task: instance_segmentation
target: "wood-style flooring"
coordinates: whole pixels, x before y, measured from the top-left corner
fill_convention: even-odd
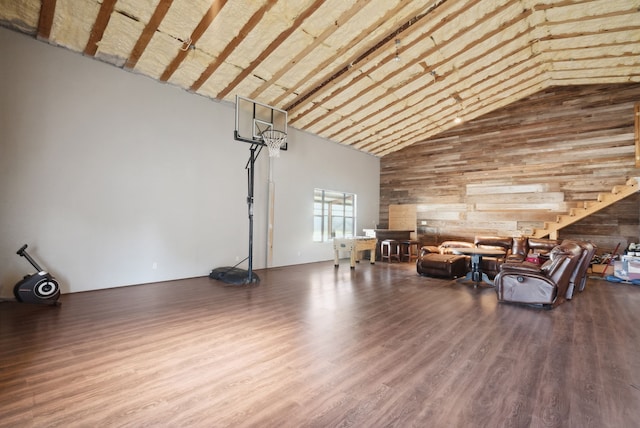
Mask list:
[[[207,277],[64,295],[58,308],[6,302],[0,304],[0,427],[582,427],[640,427],[640,287],[591,279],[584,293],[552,310],[497,303],[493,288],[475,289],[465,283],[417,276],[414,263],[360,263],[351,271],[345,259],[337,270],[326,262],[256,271],[262,280],[256,287],[232,287]]]

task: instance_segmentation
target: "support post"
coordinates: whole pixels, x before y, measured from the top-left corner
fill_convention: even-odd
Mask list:
[[[254,192],[254,173],[255,161],[257,156],[256,153],[257,145],[251,145],[248,173],[248,195],[247,199],[249,224],[249,237],[248,260],[248,281],[250,284],[253,280],[252,264],[253,266],[253,214]]]

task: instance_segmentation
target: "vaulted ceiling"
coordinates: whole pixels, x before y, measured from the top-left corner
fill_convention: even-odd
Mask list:
[[[236,93],[288,111],[290,125],[377,156],[388,154],[456,126],[459,120],[470,120],[553,85],[640,82],[640,0],[101,0],[0,0],[0,24],[48,42],[214,99],[235,102]]]

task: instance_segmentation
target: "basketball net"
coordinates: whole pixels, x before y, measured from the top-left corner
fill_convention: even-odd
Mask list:
[[[282,145],[286,143],[287,134],[281,131],[268,129],[261,133],[263,140],[267,146],[269,154],[269,157],[279,157]]]

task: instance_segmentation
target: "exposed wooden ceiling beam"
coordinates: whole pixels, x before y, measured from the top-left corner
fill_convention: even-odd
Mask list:
[[[446,62],[451,62],[460,55],[488,38],[494,36],[504,29],[520,21],[532,12],[529,10],[525,10],[519,15],[514,17],[500,28],[484,34],[479,39],[474,39],[465,45],[463,49],[459,50],[453,55],[447,58]],[[482,18],[475,21],[469,27],[460,27],[457,32],[450,37],[444,44],[445,46],[458,39],[462,39],[465,34],[472,32],[493,16],[489,13]],[[442,48],[439,46],[434,46],[422,56],[407,63],[402,67],[388,74],[386,79],[389,80],[406,72],[406,70],[419,63],[434,52]],[[352,99],[348,99],[310,122],[304,125],[308,127],[312,127],[318,123],[327,120],[329,116],[343,108],[352,102]],[[358,82],[368,76],[368,74],[362,74],[345,85],[333,92],[329,97],[334,97],[344,91],[349,90]],[[407,46],[407,50],[416,45],[423,44],[425,40],[429,38],[430,34],[441,28],[445,24],[441,21],[440,25],[435,27],[432,31],[417,38]],[[374,70],[382,66],[392,60],[394,53],[390,53],[371,69]],[[372,86],[379,83],[372,80],[371,85],[362,88],[353,98],[357,98],[370,91]],[[395,91],[395,88],[388,88],[385,94],[377,99],[378,102]],[[492,13],[498,13],[512,6],[512,3],[507,3]],[[293,123],[314,109],[312,107],[292,120]],[[442,60],[440,63],[432,66],[433,68],[437,69],[446,61]]]
[[[509,95],[507,96],[501,91],[490,96],[478,102],[483,103],[474,112],[474,117],[478,117],[495,109],[506,106],[516,99],[520,99],[533,94],[549,86],[543,82],[547,81],[546,73],[536,68],[530,69],[534,73],[530,78],[512,83],[506,79],[504,89]],[[377,146],[371,153],[381,156],[418,142],[423,141],[443,131],[452,127],[446,115],[443,115],[439,122],[428,132],[422,129],[415,130],[409,134],[405,134],[401,140],[389,142],[386,140]]]
[[[56,0],[42,0],[41,5],[38,23],[37,38],[41,40],[49,40],[55,13]]]
[[[422,131],[426,133],[440,130],[443,125],[440,120],[443,116],[448,119],[447,112],[456,108],[450,105],[441,108],[439,116],[432,113],[434,106],[443,106],[445,101],[449,98],[452,90],[459,85],[455,82],[451,82],[433,94],[438,98],[433,99],[429,95],[425,95],[425,99],[430,98],[428,103],[424,103],[424,107],[411,112],[418,119],[423,115],[431,118],[430,123],[424,123]],[[473,76],[476,76],[489,69],[489,76],[483,80],[491,82],[501,74],[505,73],[509,70],[515,70],[519,74],[524,74],[539,67],[537,63],[526,56],[515,63],[512,58],[519,58],[518,51],[514,51],[508,56],[497,60],[487,65],[484,70],[469,70],[470,74],[460,77],[464,83]],[[391,115],[387,114],[383,120],[374,122],[357,133],[352,133],[352,135],[340,136],[340,140],[347,142],[357,148],[367,148],[367,139],[358,139],[358,134],[369,132],[374,133],[374,127],[382,124],[386,128],[391,128],[399,126],[408,119],[400,115]],[[424,86],[408,94],[406,98],[410,98],[424,91]],[[494,85],[482,85],[482,90],[488,91],[503,82],[499,81]],[[465,113],[472,110],[474,103],[463,100],[466,104]],[[402,100],[398,100],[394,105],[388,107],[391,112],[396,104],[400,109]],[[529,48],[519,48],[519,51],[525,51]],[[511,75],[507,75],[507,80],[512,80]],[[467,97],[469,99],[473,99],[472,95]],[[371,120],[370,114],[366,119]],[[364,123],[364,120],[357,123],[358,124]],[[466,86],[474,84],[470,82]],[[385,139],[391,137],[385,135]],[[434,83],[430,82],[427,86]]]
[[[451,84],[437,92],[438,99],[431,100],[427,103],[415,104],[419,107],[412,111],[411,118],[392,116],[382,124],[382,130],[376,133],[390,147],[397,147],[409,139],[413,142],[420,141],[454,126],[451,122],[451,116],[457,114],[458,108],[457,104],[449,101],[450,94],[455,85]],[[537,63],[524,54],[519,63],[515,63],[510,59],[520,57],[514,54],[495,62],[488,67],[493,77],[485,78],[483,83],[474,85],[474,90],[492,97],[496,97],[498,102],[505,99],[525,82],[532,81],[538,82],[545,74],[545,70],[538,67]],[[465,117],[474,116],[479,116],[481,110],[491,103],[493,98],[479,100],[473,96],[467,96],[468,101],[464,112]],[[357,134],[353,137],[344,141],[360,149],[373,148],[382,144],[376,141],[372,142],[367,138]],[[424,117],[430,118],[428,122],[424,122]],[[514,75],[521,76],[515,79]],[[466,79],[472,78],[468,75]]]
[[[330,89],[338,87],[337,91],[342,92],[359,80],[367,76],[363,73],[350,81],[346,86],[338,86],[339,83],[350,77],[353,72],[360,72],[357,64],[367,61],[371,61],[373,57],[380,55],[390,56],[385,53],[390,45],[395,42],[395,38],[398,37],[406,31],[410,33],[418,28],[412,25],[418,22],[427,16],[437,21],[437,15],[433,18],[432,14],[436,11],[443,15],[444,11],[441,7],[446,1],[434,3],[433,7],[417,16],[413,16],[405,21],[401,26],[370,47],[356,58],[352,60],[343,68],[331,76],[324,80],[318,85],[297,98],[294,102],[285,107],[289,114],[290,120],[294,121],[299,118],[305,115],[319,105],[312,102],[301,104],[313,96],[317,101],[321,95]],[[368,71],[374,70],[380,67],[385,60],[381,60]],[[301,105],[309,107],[307,110],[297,107]],[[444,20],[435,26],[444,25]],[[476,3],[481,0],[472,0]],[[332,92],[331,96],[338,93]],[[368,35],[367,31],[364,35]]]
[[[279,105],[285,98],[299,90],[305,82],[314,81],[319,70],[326,70],[329,65],[337,58],[341,57],[355,46],[366,40],[374,30],[382,25],[404,10],[411,7],[407,4],[403,4],[388,11],[381,17],[373,22],[341,48],[334,53],[333,57],[329,57],[318,66],[311,70],[307,70],[305,74],[300,77],[297,82],[275,99],[275,105]],[[352,68],[358,61],[358,59],[364,57],[364,53],[370,51],[371,47],[367,46],[363,50],[361,49],[345,61],[348,66],[342,68],[341,71],[330,70],[330,74],[321,80],[323,82],[332,82],[336,76],[341,72],[345,72]],[[285,109],[291,109],[294,104],[303,97],[305,97],[312,91],[317,92],[316,88],[323,86],[321,85],[313,88],[298,97],[285,107]],[[408,12],[403,13],[403,17],[402,21],[407,21],[410,17],[415,15],[414,9],[411,8]]]
[[[358,13],[366,4],[369,0],[358,0],[352,4],[352,5],[346,12],[342,13],[334,25],[328,27],[318,36],[314,38],[313,42],[307,45],[304,50],[300,52],[290,59],[288,64],[282,64],[282,66],[271,78],[267,80],[250,95],[251,98],[256,98],[264,91],[268,88],[277,83],[278,79],[288,72],[291,67],[301,62],[304,58],[315,50],[319,46],[325,42],[328,37],[334,33],[342,25]]]
[[[353,0],[346,2],[271,0],[201,0],[197,8],[189,1],[158,0],[25,0],[4,2],[0,10],[0,19],[6,26],[102,60],[212,98],[228,99],[233,90],[288,110],[290,125],[380,157],[456,126],[454,119],[459,115],[468,121],[535,91],[557,85],[640,82],[640,0]],[[398,52],[402,61],[392,61]]]
[[[83,53],[89,56],[95,56],[98,48],[98,44],[102,38],[109,21],[117,0],[103,0],[98,15],[90,33],[90,35]]]
[[[213,60],[201,74],[197,80],[191,85],[190,90],[195,92],[203,85],[224,62],[238,46],[262,19],[267,12],[276,4],[277,0],[269,0],[259,8],[245,24],[233,40],[226,45],[224,50]]]
[[[146,25],[141,35],[138,39],[124,67],[127,69],[133,69],[144,52],[144,51],[151,40],[172,4],[174,0],[160,0],[155,9],[154,12],[149,21]]]
[[[525,61],[517,67],[517,74],[522,77],[518,79],[507,73],[503,73],[498,83],[491,82],[490,88],[482,89],[486,97],[480,100],[476,99],[469,103],[464,113],[468,120],[478,117],[494,108],[502,107],[524,91],[527,95],[543,88],[542,82],[549,80],[545,71],[533,63]],[[431,116],[431,122],[424,126],[419,121],[414,125],[407,124],[402,126],[402,131],[396,133],[395,140],[386,137],[384,147],[389,148],[396,148],[422,141],[454,126],[451,118],[458,113],[458,106],[452,103]],[[428,107],[422,109],[417,113],[417,117],[430,116]],[[385,131],[382,136],[388,135],[390,131]]]
[[[358,142],[350,137],[357,132],[345,135],[341,133],[352,128],[358,129],[357,134],[362,134],[367,131],[373,132],[373,127],[385,122],[390,127],[407,119],[403,115],[391,114],[396,106],[401,107],[406,101],[420,94],[424,94],[424,100],[430,99],[425,108],[429,108],[433,105],[440,105],[442,101],[449,98],[449,94],[457,90],[463,90],[468,87],[477,86],[477,83],[468,83],[469,79],[488,73],[487,79],[494,79],[508,69],[513,69],[525,61],[535,66],[534,62],[529,54],[530,48],[527,43],[530,38],[531,29],[528,27],[511,38],[500,40],[498,44],[493,44],[490,51],[484,51],[465,60],[458,71],[457,79],[444,79],[447,85],[439,87],[436,93],[426,92],[429,87],[436,83],[436,77],[426,79],[422,76],[415,77],[414,81],[426,80],[425,82],[407,94],[388,103],[383,103],[383,98],[386,94],[377,97],[371,101],[370,106],[380,102],[380,109],[342,128],[329,133],[328,138],[335,138],[359,147]],[[476,66],[482,58],[494,53],[499,51],[503,54],[497,59],[480,67]],[[458,55],[453,57],[443,58],[439,62],[431,64],[433,69],[439,69],[454,60]],[[361,127],[366,121],[370,121],[376,116],[384,116],[368,126]],[[326,127],[316,132],[322,134],[328,131],[331,127]],[[523,55],[527,60],[512,61]],[[434,95],[438,99],[431,99]]]
[[[190,37],[190,45],[194,46],[210,25],[225,5],[228,0],[215,0],[197,25]],[[174,58],[161,75],[159,80],[166,82],[170,78],[187,56],[189,51],[188,49],[184,50],[180,49]]]
[[[327,113],[320,118],[308,123],[303,124],[306,129],[313,129],[313,126],[317,124],[321,123],[325,126],[320,130],[315,129],[312,131],[322,134],[332,128],[336,123],[341,124],[345,122],[341,120],[335,114],[338,109],[349,104],[349,102],[346,102],[337,107],[332,107],[331,111]],[[362,127],[353,126],[354,124],[350,123],[347,125],[343,125],[342,131],[346,128],[353,129],[353,133],[358,135],[366,141],[369,139],[366,136],[367,133],[363,131]],[[372,114],[374,115],[379,112],[388,111],[388,104],[384,103],[385,97],[392,95],[394,91],[392,90],[387,90],[382,96],[378,96],[373,102],[379,101],[385,104],[384,106],[375,113]],[[337,138],[335,140],[350,144],[354,143],[343,138]],[[335,138],[340,131],[334,132],[330,135],[323,135],[329,138]],[[404,101],[395,99],[392,103],[396,102],[401,103]],[[583,71],[587,72],[590,68],[585,66]],[[594,34],[602,37],[601,33],[595,32]],[[528,68],[535,68],[538,67],[534,64]],[[505,28],[506,25],[501,25],[501,30]],[[629,73],[626,69],[621,73]],[[525,47],[526,49],[529,43],[525,43]],[[406,120],[407,118],[403,116],[402,120]],[[487,52],[483,52],[483,56],[487,54]],[[359,148],[357,144],[354,144],[355,147]],[[517,18],[516,21],[518,21],[522,18]],[[620,14],[610,14],[616,16]],[[368,102],[368,106],[373,103]],[[530,16],[531,11],[527,12]],[[630,54],[623,55],[628,57]],[[404,86],[405,82],[401,84]],[[374,141],[372,145],[376,144]],[[370,118],[371,114],[367,117]],[[618,58],[621,55],[617,55]],[[405,95],[403,98],[407,98]]]
[[[224,89],[217,94],[216,98],[222,99],[232,91],[242,81],[251,73],[285,40],[308,18],[324,3],[324,0],[316,0],[300,14],[296,18],[291,24],[288,29],[283,32],[271,42],[268,47],[256,57],[247,67],[242,70],[230,84]]]

